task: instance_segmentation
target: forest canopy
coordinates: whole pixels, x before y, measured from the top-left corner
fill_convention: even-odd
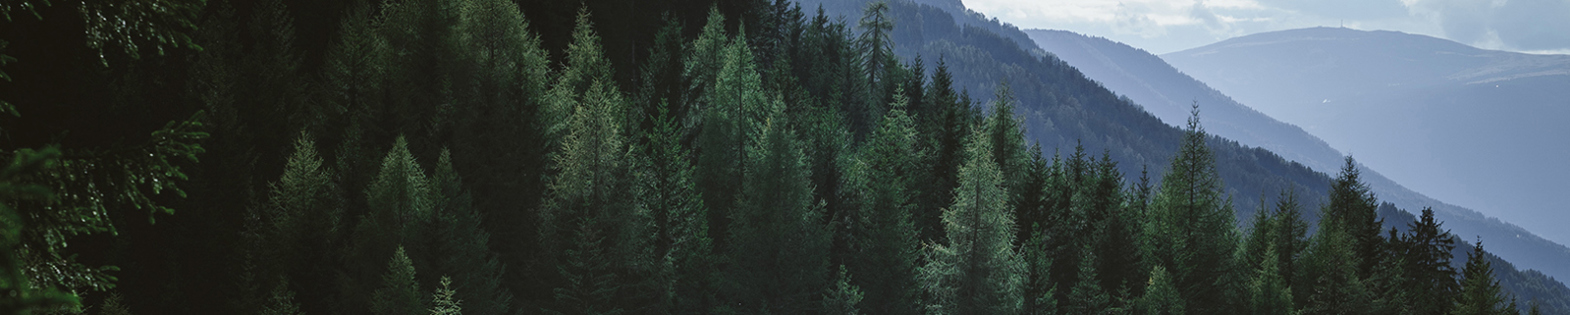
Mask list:
[[[1349,157],[1322,200],[1299,200],[1310,193],[1285,188],[1273,204],[1260,200],[1251,220],[1238,223],[1235,198],[1221,174],[1216,142],[1194,113],[1160,166],[1161,178],[1126,173],[1111,151],[1032,144],[1017,92],[1003,79],[991,91],[970,91],[957,83],[950,55],[903,58],[895,52],[896,5],[875,1],[855,17],[837,17],[787,1],[523,1],[495,0],[291,1],[158,1],[122,3],[21,1],[4,4],[0,64],[3,146],[10,160],[0,172],[0,272],[0,313],[347,314],[691,314],[695,313],[852,314],[1259,314],[1328,313],[1515,314],[1525,307],[1502,289],[1479,241],[1460,270],[1451,265],[1457,240],[1427,210],[1404,230],[1385,230],[1378,204]]]

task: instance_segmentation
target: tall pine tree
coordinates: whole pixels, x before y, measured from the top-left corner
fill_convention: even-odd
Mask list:
[[[737,311],[793,314],[817,311],[811,302],[818,299],[827,288],[830,280],[828,254],[831,236],[824,223],[821,203],[814,202],[805,157],[777,98],[762,108],[769,114],[747,129],[759,132],[747,148],[746,177],[742,188],[743,194],[729,234],[731,268],[728,280],[732,286],[726,289],[732,296]]]
[[[1455,308],[1451,310],[1450,314],[1463,315],[1514,315],[1520,314],[1515,309],[1513,300],[1508,308],[1506,307],[1504,294],[1500,285],[1494,276],[1492,266],[1483,247],[1481,239],[1474,244],[1473,251],[1468,253],[1467,262],[1462,272],[1461,289],[1457,297]]]
[[[1190,312],[1207,314],[1234,313],[1240,296],[1237,285],[1243,282],[1233,258],[1233,252],[1238,243],[1230,198],[1223,197],[1223,184],[1216,170],[1215,154],[1206,144],[1209,136],[1200,125],[1198,105],[1195,104],[1179,150],[1174,157],[1150,208],[1146,228],[1146,239],[1151,249],[1153,264],[1168,266],[1175,287],[1186,303],[1184,309]]]
[[[922,269],[923,286],[932,300],[928,301],[928,313],[936,314],[1017,314],[1023,305],[1023,287],[1027,272],[1021,256],[1013,246],[1014,224],[1004,183],[1004,178],[992,156],[993,149],[992,139],[979,131],[967,144],[967,160],[960,169],[960,185],[954,190],[955,201],[943,214],[947,239],[944,244],[928,244],[927,249],[927,263]],[[990,124],[988,129],[1001,127]]]
[[[894,102],[852,166],[849,176],[851,193],[856,195],[858,209],[849,212],[840,223],[847,231],[849,243],[848,267],[856,277],[853,282],[867,293],[864,303],[868,312],[874,314],[901,314],[916,313],[920,291],[916,281],[919,253],[917,234],[911,219],[914,198],[917,194],[914,179],[920,171],[917,163],[923,154],[915,147],[918,139],[913,120],[905,113],[907,98],[896,93]]]

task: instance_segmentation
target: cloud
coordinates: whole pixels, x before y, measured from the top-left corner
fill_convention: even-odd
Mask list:
[[[1456,41],[1486,48],[1521,50],[1559,50],[1570,49],[1570,6],[1570,0],[1406,0],[1409,8],[1413,14],[1429,18],[1439,25],[1445,37]]]
[[[1189,16],[1197,20],[1213,35],[1217,35],[1224,36],[1231,32],[1231,23],[1225,21],[1209,8],[1205,4],[1205,0],[1196,0],[1189,11]]]
[[[1118,3],[1115,11],[1113,22],[1113,31],[1120,34],[1135,35],[1145,38],[1153,38],[1166,35],[1166,28],[1149,17],[1147,10],[1143,8],[1135,8],[1123,3]]]
[[[1301,0],[1259,0],[1261,5],[1276,8],[1298,12],[1304,14],[1326,17],[1332,19],[1362,20],[1369,19],[1399,18],[1408,16],[1408,8],[1399,0],[1313,0],[1309,1]]]
[[[1508,47],[1524,50],[1557,50],[1570,49],[1570,0],[1510,0],[1495,10],[1491,25],[1501,42]]]

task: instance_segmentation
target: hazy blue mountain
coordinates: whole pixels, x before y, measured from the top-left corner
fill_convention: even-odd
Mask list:
[[[1158,57],[1143,50],[1103,38],[1056,30],[1027,30],[1029,34],[1040,47],[1082,71],[1086,77],[1099,82],[1112,91],[1126,96],[1169,124],[1180,124],[1187,118],[1186,108],[1196,100],[1204,109],[1202,115],[1209,129],[1219,136],[1235,140],[1246,145],[1263,147],[1291,160],[1305,164],[1318,171],[1332,173],[1341,165],[1342,153],[1303,129],[1284,123],[1240,103],[1176,69]],[[1356,156],[1360,162],[1365,162],[1365,176],[1380,199],[1406,209],[1433,207],[1441,220],[1459,236],[1482,236],[1490,251],[1514,262],[1521,267],[1540,270],[1561,279],[1570,278],[1570,249],[1532,234],[1517,226],[1484,216],[1476,211],[1439,201],[1406,188],[1372,169],[1384,170],[1384,167],[1368,167],[1365,161],[1374,150],[1366,150]],[[1489,162],[1481,162],[1478,166],[1487,166]]]
[[[1127,97],[1168,124],[1180,127],[1188,117],[1191,104],[1197,102],[1202,108],[1201,114],[1208,130],[1215,134],[1247,145],[1266,148],[1288,159],[1302,163],[1320,172],[1334,172],[1341,166],[1343,154],[1296,126],[1278,121],[1233,100],[1227,96],[1180,72],[1155,55],[1140,49],[1099,37],[1090,37],[1066,30],[1025,30],[1038,46],[1078,69],[1089,79],[1097,81],[1110,90]]]
[[[1563,138],[1570,130],[1563,120],[1570,115],[1570,55],[1536,55],[1480,49],[1433,37],[1385,31],[1363,31],[1340,28],[1311,28],[1249,35],[1162,56],[1180,70],[1263,112],[1299,126],[1415,190],[1516,223],[1560,243],[1570,242],[1570,231],[1561,225],[1570,221],[1570,180],[1570,142]]]
[[[1023,42],[991,30],[1018,31],[1015,27],[993,21],[967,10],[965,16],[953,17],[954,8],[942,8],[924,4],[930,2],[951,3],[955,1],[923,0],[918,3],[907,1],[891,1],[896,26],[894,34],[895,52],[908,62],[918,55],[922,57],[927,70],[931,71],[940,57],[945,60],[954,76],[956,88],[964,88],[978,101],[986,102],[992,99],[992,92],[1002,81],[1010,84],[1019,102],[1016,114],[1023,116],[1028,140],[1038,143],[1049,155],[1082,144],[1090,153],[1106,152],[1118,165],[1130,182],[1139,176],[1140,168],[1148,166],[1153,179],[1161,178],[1177,145],[1181,130],[1165,123],[1129,98],[1117,95],[1056,56],[1036,49],[1032,41]],[[1317,208],[1324,199],[1330,179],[1326,174],[1262,148],[1218,136],[1209,141],[1217,156],[1219,171],[1242,221],[1253,213],[1260,201],[1257,196],[1274,196],[1283,189],[1297,189],[1301,200],[1307,200],[1308,218],[1317,221]],[[1496,272],[1523,281],[1506,283],[1506,290],[1532,296],[1559,296],[1558,300],[1570,299],[1563,284],[1540,273],[1496,266]],[[853,24],[868,0],[802,0],[800,4],[810,12],[821,5],[830,14]],[[1381,200],[1397,202],[1403,208],[1414,210],[1423,205],[1409,201],[1419,195],[1407,191],[1407,195],[1380,193]],[[1395,183],[1373,177],[1370,184],[1399,187]],[[1446,221],[1489,221],[1474,212],[1469,212],[1476,220],[1452,218]],[[1207,128],[1218,128],[1216,118],[1204,121]],[[1551,314],[1570,314],[1551,306],[1546,309]],[[1506,245],[1489,242],[1492,252]],[[1445,223],[1447,228],[1456,229],[1455,223]],[[1499,226],[1508,226],[1493,220]],[[1531,235],[1517,228],[1524,235]]]

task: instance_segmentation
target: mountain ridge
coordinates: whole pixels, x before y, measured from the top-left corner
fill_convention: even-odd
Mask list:
[[[1013,86],[1019,103],[1016,113],[1024,119],[1027,138],[1049,151],[1083,145],[1089,152],[1106,151],[1126,176],[1137,177],[1142,166],[1148,166],[1152,178],[1158,178],[1164,173],[1179,130],[1128,98],[1114,94],[1101,83],[1089,80],[1077,69],[1050,53],[1033,54],[1010,36],[994,34],[987,28],[970,25],[941,8],[905,1],[893,2],[895,52],[906,61],[913,61],[914,56],[923,56],[924,66],[930,71],[939,59],[947,61],[957,89],[963,88],[980,101],[988,101],[987,92],[1006,82]],[[1329,184],[1329,176],[1262,148],[1245,145],[1233,140],[1213,136],[1209,142],[1218,155],[1218,167],[1240,217],[1251,215],[1261,201],[1254,198],[1268,192],[1271,196],[1284,189],[1297,190],[1307,209],[1317,209]],[[824,4],[827,11],[841,18],[860,15],[859,6],[868,1],[844,1]],[[1381,200],[1396,200],[1399,194],[1380,195]],[[803,7],[815,7],[820,2],[802,1]],[[1546,282],[1562,289],[1557,280],[1544,278]],[[1213,126],[1217,119],[1204,120],[1207,128]],[[1010,30],[1001,24],[989,28]],[[1512,269],[1510,274],[1523,274]],[[1417,206],[1405,206],[1415,211]]]
[[[1318,171],[1332,173],[1337,170],[1342,155],[1338,150],[1301,128],[1282,122],[1237,102],[1199,81],[1182,73],[1156,56],[1137,48],[1103,38],[1087,36],[1068,31],[1048,30],[1027,30],[1039,46],[1080,69],[1087,76],[1136,101],[1170,124],[1182,122],[1185,117],[1180,114],[1159,114],[1164,107],[1173,109],[1188,105],[1164,95],[1177,94],[1196,95],[1209,110],[1204,113],[1229,112],[1233,114],[1205,116],[1207,123],[1220,123],[1221,128],[1213,128],[1216,134],[1249,145],[1266,147],[1280,155],[1305,164]],[[1570,248],[1540,237],[1519,226],[1507,223],[1467,208],[1443,202],[1411,190],[1365,165],[1362,170],[1365,179],[1380,199],[1407,209],[1433,208],[1459,236],[1486,236],[1490,250],[1520,266],[1543,271],[1560,279],[1568,278],[1565,267],[1553,262],[1570,260]],[[1314,140],[1280,143],[1282,138],[1310,138]],[[1268,123],[1228,122],[1237,119]],[[1520,240],[1503,242],[1494,240],[1513,238]]]
[[[1570,117],[1570,108],[1562,105],[1570,96],[1570,55],[1544,55],[1488,50],[1428,36],[1388,31],[1368,31],[1339,28],[1309,28],[1248,35],[1160,56],[1183,72],[1268,115],[1299,126],[1417,192],[1432,196],[1444,196],[1447,203],[1482,211],[1561,244],[1570,239],[1570,233],[1552,223],[1570,220],[1564,209],[1570,198],[1562,194],[1570,185],[1553,179],[1570,176],[1570,166],[1562,165],[1565,158],[1570,158],[1570,146],[1558,138],[1570,129],[1554,118]],[[1562,278],[1570,277],[1570,272],[1544,271]],[[1561,265],[1570,257],[1562,257],[1554,262]]]

